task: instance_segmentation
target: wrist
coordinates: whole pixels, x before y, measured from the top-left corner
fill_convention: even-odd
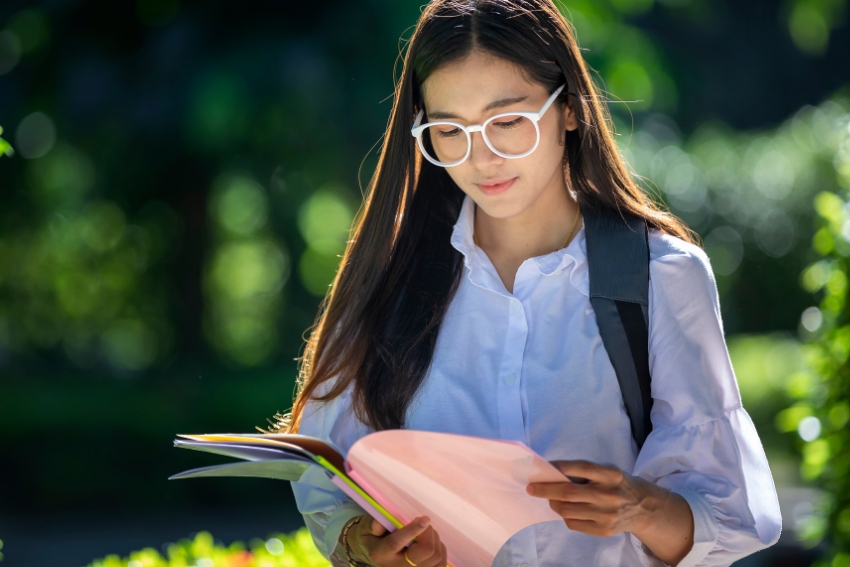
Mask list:
[[[673,493],[665,489],[638,477],[634,477],[641,487],[641,494],[638,513],[632,519],[628,531],[643,541],[645,535],[659,525],[659,523],[669,505],[669,501]]]
[[[359,529],[358,524],[365,518],[369,517],[362,515],[349,519],[344,526],[340,534],[339,542],[342,548],[342,552],[346,560],[351,567],[370,567],[369,563],[361,557],[359,546],[352,546],[351,542],[353,538],[351,532]]]
[[[635,522],[635,529],[630,532],[646,546],[653,555],[668,565],[676,565],[691,551],[694,539],[694,521],[690,506],[682,496],[668,489],[652,484],[651,496],[646,499],[645,511]]]

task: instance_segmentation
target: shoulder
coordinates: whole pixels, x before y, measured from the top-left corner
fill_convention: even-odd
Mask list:
[[[656,229],[650,229],[648,237],[649,239],[650,257],[651,261],[669,259],[672,257],[682,257],[691,258],[696,261],[709,265],[709,260],[703,249],[695,244],[686,241],[680,237],[664,233]]]
[[[674,320],[685,326],[691,326],[695,329],[705,329],[705,325],[717,323],[722,328],[719,299],[715,279],[708,256],[700,247],[676,237],[653,230],[649,236],[650,258],[650,309],[656,318],[650,317],[650,325],[663,321],[668,325]]]
[[[665,280],[701,280],[714,286],[714,277],[710,261],[704,250],[695,244],[686,241],[681,238],[652,229],[649,233],[650,267],[651,280],[657,278],[663,280],[655,283],[661,283]]]

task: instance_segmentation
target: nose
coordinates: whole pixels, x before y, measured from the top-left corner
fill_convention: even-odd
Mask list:
[[[471,146],[469,159],[475,168],[481,170],[492,169],[493,166],[500,164],[505,159],[496,154],[489,148],[484,140],[482,132],[471,132],[470,139]]]

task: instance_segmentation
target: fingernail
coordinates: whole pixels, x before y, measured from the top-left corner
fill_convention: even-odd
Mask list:
[[[421,527],[425,527],[429,525],[430,521],[431,520],[425,517],[424,517],[419,520],[419,524]]]

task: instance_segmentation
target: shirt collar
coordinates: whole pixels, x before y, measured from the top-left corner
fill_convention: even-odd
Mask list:
[[[457,221],[453,228],[450,244],[464,256],[464,264],[468,272],[467,276],[473,284],[490,289],[500,289],[504,288],[492,263],[483,251],[473,241],[475,203],[469,195],[465,195]],[[584,226],[581,221],[577,234],[566,248],[532,258],[540,273],[545,276],[553,276],[565,269],[570,269],[569,280],[582,294],[589,296],[589,284],[586,261],[586,246]]]

